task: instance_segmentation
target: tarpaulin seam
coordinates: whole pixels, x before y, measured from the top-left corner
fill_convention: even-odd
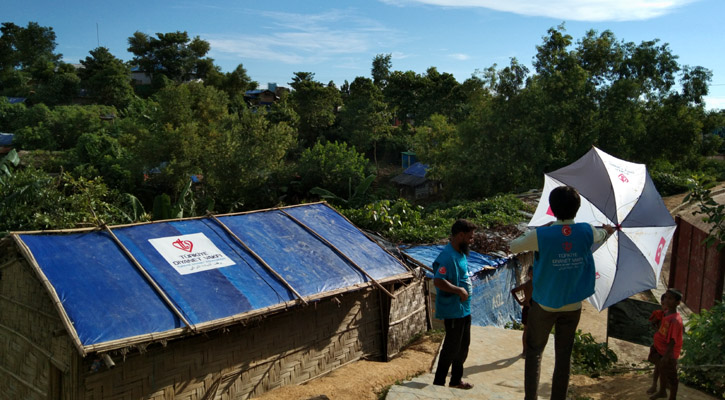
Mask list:
[[[280,294],[259,272],[255,267],[250,264],[244,256],[238,251],[239,245],[231,246],[229,242],[213,227],[209,225],[207,219],[205,218],[201,220],[205,225],[209,226],[211,230],[213,232],[223,241],[228,244],[230,249],[236,253],[239,258],[246,263],[253,272],[273,291],[278,298],[280,302],[286,303],[286,301]]]

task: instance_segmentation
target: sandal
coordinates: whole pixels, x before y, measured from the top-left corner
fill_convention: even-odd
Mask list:
[[[462,380],[459,384],[455,385],[450,385],[451,388],[454,388],[466,390],[472,389],[474,385],[463,381]]]

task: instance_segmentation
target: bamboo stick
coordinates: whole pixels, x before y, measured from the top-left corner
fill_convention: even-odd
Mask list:
[[[111,236],[114,241],[124,253],[132,262],[137,269],[146,279],[152,287],[162,298],[170,308],[190,330],[195,331],[195,327],[190,323],[176,307],[163,290],[140,264],[107,225],[104,225],[105,229]]]
[[[406,320],[420,312],[420,311],[425,310],[426,306],[424,305],[423,305],[404,317],[397,320],[389,323],[390,328],[391,327],[405,321]]]
[[[13,231],[9,233],[16,234],[45,234],[68,233],[73,233],[94,231],[98,231],[103,228],[96,226],[94,227],[58,229],[52,230]],[[126,224],[110,225],[113,229],[126,227],[169,222],[173,222],[208,218],[207,215],[202,216],[179,218],[131,223]],[[271,208],[233,213],[215,214],[217,216],[231,216],[251,214],[265,212],[274,211],[282,208],[286,209],[326,203],[321,201],[321,202],[310,203]]]
[[[326,239],[320,235],[315,231],[294,217],[283,210],[279,209],[281,212],[300,226],[307,231],[312,234],[325,244],[340,256],[347,261],[371,280],[374,284],[391,298],[395,298],[395,296],[386,289],[376,280],[371,276],[361,267],[358,265],[345,254],[336,247]]]
[[[35,308],[23,303],[17,301],[4,295],[0,295],[0,299],[1,299],[14,304],[20,307],[22,307],[33,312],[44,316],[50,319],[61,320],[57,314],[52,314]]]
[[[255,252],[234,233],[223,223],[219,220],[216,216],[209,214],[211,218],[215,221],[230,235],[248,252],[266,269],[271,273],[278,279],[291,291],[297,296],[299,301],[300,301],[306,305],[308,304],[301,294],[298,293],[291,284],[290,284],[260,256]]]
[[[26,381],[19,376],[14,374],[14,373],[6,369],[0,365],[0,370],[13,378],[38,394],[43,398],[46,398],[47,394],[46,392],[41,390],[32,384]]]
[[[363,230],[358,227],[344,215],[339,212],[333,208],[326,202],[321,202],[329,208],[339,215],[354,227],[365,236],[369,240],[378,246],[387,253],[403,265],[407,269],[409,269],[407,265],[400,260],[399,258],[389,251],[377,241],[371,237]]]
[[[60,370],[64,373],[68,372],[70,368],[68,365],[57,359],[47,350],[39,346],[22,334],[0,323],[0,329],[3,329],[15,335],[34,348],[45,356]]]
[[[431,268],[427,266],[413,257],[408,255],[406,258],[412,262],[416,265],[430,272],[434,273],[435,271]]]
[[[0,265],[0,270],[9,266],[18,261],[18,259],[16,258],[12,259],[10,259],[10,260]]]
[[[17,245],[20,252],[22,253],[48,293],[54,306],[59,314],[62,322],[69,334],[72,342],[81,355],[85,357],[86,353],[80,340],[73,324],[66,312],[58,295],[54,288],[45,275],[31,251],[17,234],[11,234]]]

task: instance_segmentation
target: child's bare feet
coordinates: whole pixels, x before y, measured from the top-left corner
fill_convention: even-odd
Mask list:
[[[663,398],[667,397],[667,395],[666,391],[658,391],[650,396],[650,400],[654,400],[659,398]]]

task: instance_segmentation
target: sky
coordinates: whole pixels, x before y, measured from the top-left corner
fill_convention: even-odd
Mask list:
[[[379,54],[391,54],[392,70],[423,73],[430,67],[453,75],[461,82],[495,64],[499,68],[507,66],[513,57],[533,71],[532,61],[548,30],[563,24],[576,43],[589,30],[612,32],[619,41],[639,43],[656,39],[667,44],[681,66],[702,66],[712,71],[711,91],[705,99],[707,109],[725,109],[725,36],[722,19],[725,14],[725,0],[340,0],[336,1],[300,0],[247,1],[241,0],[150,0],[142,1],[24,0],[20,1],[0,0],[0,22],[11,22],[24,27],[31,21],[54,29],[58,51],[67,63],[77,63],[99,45],[106,47],[118,58],[128,62],[134,56],[128,52],[128,38],[138,31],[149,34],[184,31],[209,42],[212,48],[208,54],[225,73],[242,64],[251,78],[265,88],[269,82],[288,87],[295,72],[313,72],[315,80],[324,83],[334,81],[338,86],[359,76],[371,77],[372,59]]]

